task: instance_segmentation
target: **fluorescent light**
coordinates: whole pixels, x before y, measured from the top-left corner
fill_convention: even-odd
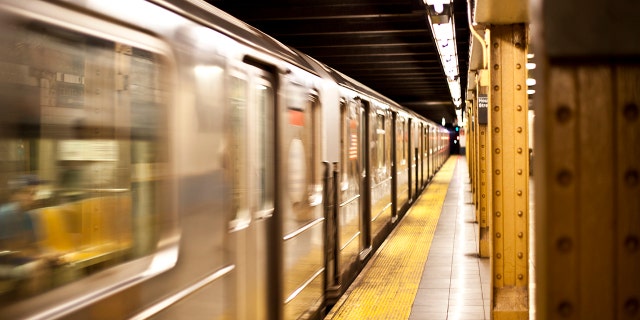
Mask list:
[[[433,24],[433,28],[434,34],[436,39],[441,40],[452,40],[454,37],[452,24],[449,21],[448,23],[438,24]]]
[[[528,78],[527,80],[526,78],[526,82],[527,86],[534,86],[536,84],[536,80],[532,78]]]
[[[532,70],[536,68],[536,64],[534,63],[526,63],[526,69],[531,70]]]
[[[450,4],[451,2],[451,0],[422,0],[428,5],[439,5]]]

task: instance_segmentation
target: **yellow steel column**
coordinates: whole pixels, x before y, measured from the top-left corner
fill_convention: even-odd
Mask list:
[[[492,214],[489,229],[491,234],[492,288],[492,319],[528,319],[528,210],[529,206],[528,147],[528,101],[526,81],[526,49],[527,45],[526,26],[522,24],[491,26],[490,57],[491,89],[489,130],[491,137],[491,180]]]
[[[467,97],[471,100],[467,100],[467,109],[466,107],[467,115],[467,129],[466,133],[468,141],[467,144],[467,160],[469,167],[469,173],[471,185],[472,196],[472,200],[474,207],[477,205],[476,190],[476,184],[477,180],[476,175],[475,150],[476,149],[475,140],[475,104],[472,92],[468,91]]]
[[[473,125],[472,121],[473,117],[473,100],[466,100],[465,116],[466,120],[465,133],[466,144],[465,155],[467,159],[469,175],[470,183],[471,181],[471,191],[473,197],[474,191],[474,178],[473,147]],[[475,203],[475,199],[471,200]]]
[[[546,0],[536,2],[534,8],[534,46],[536,53],[536,147],[535,173],[536,197],[536,314],[539,319],[640,319],[640,43],[635,40],[637,33],[637,19],[640,3],[636,1],[615,0],[606,2],[591,0],[580,2],[581,14],[573,14],[576,3]]]
[[[615,81],[616,86],[613,93],[618,98],[615,102],[614,119],[617,129],[614,133],[616,143],[615,159],[614,164],[616,169],[614,189],[618,191],[614,201],[617,205],[616,215],[617,225],[614,240],[617,256],[615,262],[617,267],[613,275],[617,277],[616,281],[618,302],[616,304],[616,314],[618,319],[633,318],[640,319],[640,154],[640,65],[636,64],[632,66],[620,65],[614,67]]]
[[[487,131],[488,122],[478,121],[477,129],[478,133],[478,172],[478,216],[479,256],[483,258],[490,258],[490,238],[488,213],[490,212],[491,198],[489,194],[491,164],[488,152],[490,143]],[[487,72],[483,72],[478,87],[478,96],[486,98],[486,100],[482,102],[484,111],[478,111],[486,113],[486,117],[488,117],[488,104],[489,100],[488,93],[488,87],[489,81]]]
[[[549,64],[543,80],[545,95],[541,130],[545,131],[540,145],[543,149],[543,181],[547,182],[536,189],[540,194],[541,203],[537,212],[537,249],[540,269],[538,299],[540,308],[537,313],[544,319],[640,319],[640,120],[640,65],[559,62]]]

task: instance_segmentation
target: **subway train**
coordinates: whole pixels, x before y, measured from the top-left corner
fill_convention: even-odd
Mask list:
[[[446,129],[397,104],[347,76],[279,42],[200,0],[108,0],[0,0],[0,103],[0,319],[300,319],[319,318],[335,303],[449,156],[449,135]]]

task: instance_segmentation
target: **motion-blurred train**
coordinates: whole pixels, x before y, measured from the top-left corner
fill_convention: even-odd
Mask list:
[[[344,75],[280,43],[202,1],[0,0],[0,225],[0,319],[144,319],[291,319],[320,317],[342,294],[449,155],[449,132]]]

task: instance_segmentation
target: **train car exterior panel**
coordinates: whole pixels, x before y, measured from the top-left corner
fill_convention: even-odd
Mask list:
[[[0,318],[136,319],[153,318],[286,319],[319,318],[335,298],[345,290],[446,157],[449,137],[436,126],[353,80],[284,45],[199,0],[105,2],[101,1],[35,1],[1,0],[0,23],[8,32],[0,37],[0,73],[7,75],[0,80],[0,99],[3,104],[0,169],[1,218],[27,222],[35,227],[20,234],[2,231],[0,266]],[[19,207],[13,198],[28,190],[39,197],[27,207]]]

